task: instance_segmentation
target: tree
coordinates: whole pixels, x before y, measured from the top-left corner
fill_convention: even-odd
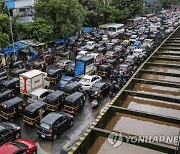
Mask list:
[[[43,40],[43,42],[47,42],[51,40],[53,35],[53,26],[49,24],[48,23],[45,19],[41,18],[37,18],[31,23],[27,23],[25,26],[25,38],[33,38],[34,40],[42,42]]]
[[[1,49],[9,44],[10,38],[9,40],[10,36],[9,38],[10,34],[9,23],[9,19],[8,15],[3,13],[1,9],[0,18],[0,49]],[[2,6],[0,4],[0,6],[2,10]]]
[[[81,29],[82,26],[84,21],[84,12],[83,8],[79,3],[77,0],[38,0],[35,4],[35,13],[36,17],[41,17],[45,19],[54,26],[54,32],[58,38],[60,35],[64,37],[66,36],[69,36],[74,34]]]

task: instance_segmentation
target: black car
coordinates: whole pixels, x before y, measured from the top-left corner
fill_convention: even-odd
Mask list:
[[[73,116],[70,115],[66,113],[60,113],[52,112],[50,113],[43,118],[40,122],[40,124],[39,124],[37,133],[43,138],[52,139],[50,140],[55,140],[57,139],[57,135],[61,134],[62,133],[69,127],[73,125],[74,121]]]
[[[108,95],[108,94],[110,91],[110,85],[108,83],[98,82],[100,83],[95,83],[92,87],[90,91],[90,97],[92,97],[93,98],[96,92],[97,93],[98,92],[100,99],[103,99],[104,96]]]
[[[21,128],[17,125],[13,123],[9,122],[1,122],[0,125],[0,145],[4,144],[5,142],[12,141],[12,140],[20,138],[21,134]]]

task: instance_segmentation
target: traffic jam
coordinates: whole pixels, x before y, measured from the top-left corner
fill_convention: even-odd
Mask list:
[[[40,153],[44,154],[49,153],[59,153],[64,150],[65,151],[77,140],[80,135],[93,121],[100,112],[103,107],[113,98],[126,83],[137,69],[144,61],[163,41],[179,25],[180,17],[179,12],[162,12],[156,15],[149,15],[128,20],[126,24],[118,24],[114,23],[102,25],[88,33],[82,32],[78,38],[76,37],[49,43],[49,46],[45,48],[43,43],[34,43],[30,40],[25,40],[17,42],[15,51],[11,51],[9,47],[2,49],[0,75],[0,109],[0,114],[1,118],[0,127],[0,154],[6,154],[7,152],[20,154],[25,153],[31,154]],[[13,59],[14,55],[16,55],[16,59]]]

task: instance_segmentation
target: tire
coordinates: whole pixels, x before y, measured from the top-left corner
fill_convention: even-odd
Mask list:
[[[20,135],[19,131],[15,136],[15,139],[19,139],[21,135]]]
[[[53,141],[55,141],[57,139],[57,135],[55,135],[57,134],[53,135]]]

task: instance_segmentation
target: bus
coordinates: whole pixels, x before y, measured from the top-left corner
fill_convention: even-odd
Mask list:
[[[94,57],[92,56],[87,56],[87,55],[82,57],[76,58],[75,63],[75,76],[78,77],[82,77],[87,74],[91,74],[95,73],[95,72],[97,69],[94,62]]]
[[[124,24],[116,23],[110,23],[108,24],[100,25],[99,28],[103,30],[107,31],[110,36],[116,36],[122,33],[124,33],[125,29],[125,28]]]

